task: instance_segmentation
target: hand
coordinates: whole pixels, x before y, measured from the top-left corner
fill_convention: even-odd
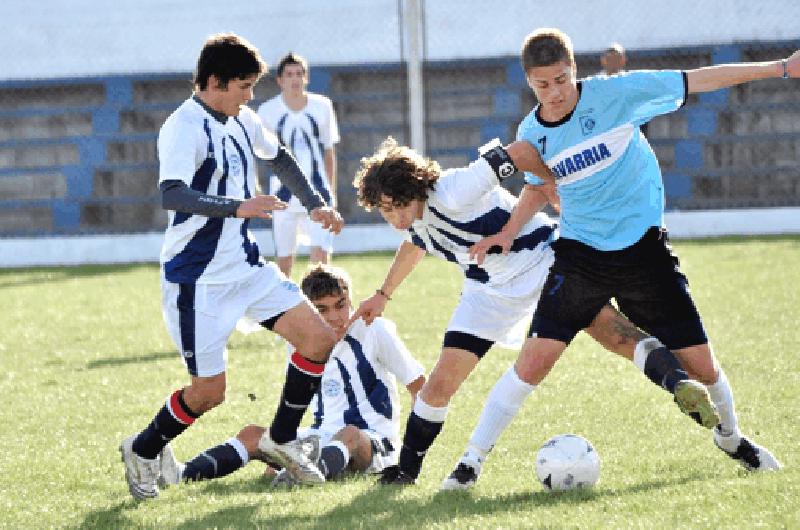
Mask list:
[[[368,326],[374,321],[374,319],[382,315],[388,300],[385,296],[379,293],[376,293],[371,297],[361,302],[360,306],[355,312],[348,323],[348,327],[360,318],[362,318]]]
[[[275,196],[271,195],[257,195],[243,201],[236,210],[236,218],[253,218],[270,219],[271,215],[267,212],[278,210],[285,210],[289,204],[282,201]]]
[[[325,206],[316,208],[310,212],[309,216],[312,221],[320,223],[326,229],[335,234],[339,234],[341,232],[344,222],[340,214],[333,208]]]
[[[503,255],[507,255],[513,243],[513,238],[506,233],[502,231],[498,233],[482,239],[470,247],[468,251],[470,259],[474,259],[478,265],[482,265],[489,250],[493,247],[499,246]]]
[[[800,50],[793,52],[793,54],[787,58],[787,71],[790,78],[796,78],[800,77]]]

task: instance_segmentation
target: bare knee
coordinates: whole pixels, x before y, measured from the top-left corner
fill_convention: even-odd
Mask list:
[[[350,452],[354,451],[358,447],[362,434],[358,427],[351,425],[347,425],[336,434],[334,438],[342,442]]]
[[[258,444],[265,430],[262,426],[251,424],[244,428],[237,434],[236,438],[240,440],[251,457],[255,456],[258,451]]]

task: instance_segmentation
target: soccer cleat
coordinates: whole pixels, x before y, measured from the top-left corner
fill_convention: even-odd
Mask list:
[[[157,482],[159,474],[159,461],[158,457],[154,459],[145,459],[133,452],[132,445],[137,435],[131,435],[123,440],[119,448],[122,460],[125,466],[126,478],[131,495],[135,498],[141,500],[149,498],[154,498],[158,496],[158,491]]]
[[[770,471],[779,470],[783,467],[778,460],[765,448],[753,443],[737,431],[727,436],[722,435],[718,428],[714,428],[714,441],[715,445],[732,458],[736,460],[749,471]]]
[[[259,440],[258,449],[264,453],[270,463],[285,469],[299,484],[317,484],[325,482],[325,478],[315,463],[311,461],[304,446],[308,446],[298,439],[282,444],[274,443],[267,429]]]
[[[382,472],[378,482],[381,485],[396,485],[400,486],[413,485],[416,483],[416,479],[402,471],[398,465],[394,465],[385,468]]]
[[[298,438],[303,450],[310,461],[317,464],[321,456],[321,440],[319,435],[313,434],[305,437]]]
[[[159,455],[159,474],[157,482],[159,488],[165,488],[171,485],[176,485],[180,484],[185,466],[175,458],[171,445],[168,443],[162,450]]]
[[[273,480],[271,486],[275,488],[283,488],[290,489],[298,485],[298,482],[290,475],[286,469],[282,469],[284,470],[279,471]]]
[[[720,417],[716,407],[712,401],[707,388],[702,384],[697,381],[687,379],[678,382],[675,387],[674,394],[674,399],[681,411],[690,416],[702,426],[709,429],[713,428],[720,423]]]
[[[443,482],[440,489],[445,491],[450,490],[465,490],[474,486],[480,473],[480,465],[473,462],[461,460],[449,476]]]

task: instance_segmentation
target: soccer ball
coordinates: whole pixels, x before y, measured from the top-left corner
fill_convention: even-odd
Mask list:
[[[572,434],[563,434],[552,437],[539,449],[536,459],[536,475],[546,490],[559,491],[591,487],[596,484],[599,478],[600,466],[600,458],[589,441],[580,436]]]

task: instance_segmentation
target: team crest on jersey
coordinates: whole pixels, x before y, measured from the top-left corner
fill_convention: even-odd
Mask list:
[[[595,119],[591,116],[580,116],[580,122],[583,134],[585,136],[591,133],[594,129],[596,125]]]
[[[342,386],[340,382],[332,379],[328,379],[323,381],[322,387],[322,391],[326,397],[332,398],[338,396],[342,391]]]
[[[234,153],[229,156],[228,160],[229,166],[229,174],[238,176],[242,174],[242,162],[238,154]]]

